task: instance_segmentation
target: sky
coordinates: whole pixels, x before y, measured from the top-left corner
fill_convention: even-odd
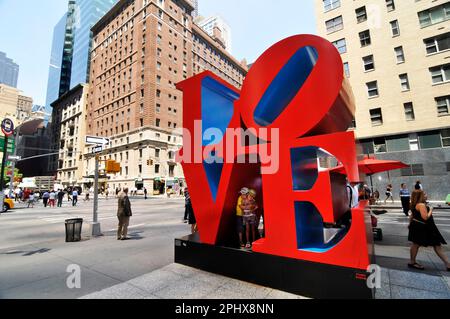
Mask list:
[[[46,97],[49,64],[53,33],[53,28],[67,10],[67,0],[0,0],[0,51],[4,52],[20,66],[18,88],[23,91],[25,95],[33,97],[35,104],[44,105]],[[239,60],[245,59],[250,63],[254,61],[270,46],[283,38],[296,34],[316,33],[313,0],[199,0],[199,11],[202,16],[219,15],[230,25],[232,31],[233,55]]]

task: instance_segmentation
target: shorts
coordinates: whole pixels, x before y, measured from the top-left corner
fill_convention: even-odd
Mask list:
[[[244,225],[255,225],[256,223],[256,215],[254,214],[250,214],[252,215],[244,215],[243,220]]]

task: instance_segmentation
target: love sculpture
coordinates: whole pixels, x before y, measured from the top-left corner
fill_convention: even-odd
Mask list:
[[[355,137],[353,132],[348,132],[355,110],[352,91],[344,76],[342,60],[337,50],[330,42],[314,35],[299,35],[285,39],[268,49],[252,66],[240,90],[230,85],[210,72],[204,72],[176,85],[184,94],[184,146],[177,156],[183,167],[199,229],[199,238],[192,237],[186,238],[183,245],[192,248],[189,253],[178,249],[175,261],[200,268],[298,293],[302,292],[313,296],[342,297],[346,295],[330,287],[331,295],[312,287],[292,288],[285,281],[297,282],[301,285],[314,285],[314,279],[302,277],[302,273],[316,277],[316,283],[327,285],[324,280],[343,271],[337,282],[348,286],[348,296],[356,295],[365,288],[366,271],[371,262],[372,248],[370,218],[364,211],[363,204],[349,212],[345,176],[326,169],[319,169],[317,157],[320,152],[331,154],[345,167],[347,179],[351,182],[359,182]],[[244,254],[238,249],[224,251],[225,247],[238,247],[235,222],[238,192],[244,186],[255,188],[259,195],[258,206],[264,210],[265,237],[253,243],[253,252]],[[267,271],[276,271],[273,264],[296,265],[297,269],[275,282],[266,278],[274,274],[252,274],[245,278],[232,271],[221,269],[221,253],[235,261],[223,261],[226,265],[252,262],[241,258],[252,258],[261,265],[271,264]],[[339,224],[346,214],[350,214],[350,224],[338,230],[330,241],[323,237],[327,226]],[[249,142],[242,135],[243,130],[251,132],[254,142]],[[212,139],[211,129],[222,133],[221,137]],[[207,248],[210,253],[196,255],[195,248],[199,251]],[[273,157],[267,161],[267,148],[271,148]],[[201,258],[211,258],[216,256],[202,264]],[[350,287],[357,280],[357,290]],[[253,156],[257,161],[247,160]]]

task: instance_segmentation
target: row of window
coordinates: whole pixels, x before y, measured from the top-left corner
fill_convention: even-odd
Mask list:
[[[323,2],[324,12],[327,12],[340,7],[341,5],[341,0],[322,0]],[[385,0],[386,4],[386,7],[388,12],[396,10],[395,9],[395,4],[394,0]]]
[[[360,141],[363,149],[364,154],[410,151],[414,151],[438,148],[446,147],[450,147],[450,128],[437,131],[432,131],[402,135],[376,138],[368,140],[364,140]]]
[[[450,103],[450,95],[447,96],[437,97],[435,99],[437,115],[440,116],[444,116],[449,115]],[[377,108],[369,110],[372,126],[378,126],[383,125],[383,116],[381,108]],[[414,106],[412,102],[408,102],[403,104],[405,117],[407,121],[411,121],[415,120]]]

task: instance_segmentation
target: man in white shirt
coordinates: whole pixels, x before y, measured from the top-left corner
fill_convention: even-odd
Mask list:
[[[78,199],[78,192],[75,188],[72,193],[72,205],[75,206],[77,205]]]

